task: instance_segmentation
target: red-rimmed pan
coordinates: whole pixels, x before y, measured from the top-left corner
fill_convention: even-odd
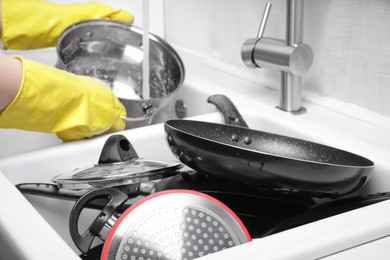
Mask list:
[[[198,121],[173,119],[165,122],[164,126],[169,147],[173,153],[185,164],[195,170],[223,178],[250,184],[263,188],[286,192],[294,192],[315,197],[335,197],[354,192],[364,185],[371,175],[374,165],[372,161],[356,154],[317,143],[271,133],[254,130],[239,126],[228,125]]]
[[[115,210],[128,199],[127,194],[113,188],[101,188],[89,192],[84,195],[75,203],[70,216],[69,225],[71,236],[77,247],[84,253],[88,251],[96,236],[105,241],[100,259],[104,260],[131,259],[193,259],[251,241],[252,239],[244,224],[232,210],[215,198],[197,191],[181,189],[162,191],[148,196],[136,202],[119,216]],[[106,196],[109,201],[84,233],[80,235],[78,226],[80,214],[89,202]]]

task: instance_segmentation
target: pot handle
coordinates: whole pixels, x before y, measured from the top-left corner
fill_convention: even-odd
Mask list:
[[[157,110],[156,108],[151,105],[145,105],[143,109],[145,113],[145,114],[139,117],[132,117],[124,116],[120,116],[121,118],[128,122],[138,122],[146,120],[148,120],[150,121]]]
[[[93,190],[84,195],[77,201],[73,207],[70,215],[69,226],[71,236],[73,241],[79,250],[84,253],[87,253],[90,248],[93,241],[96,236],[99,236],[99,234],[105,225],[115,213],[115,209],[121,205],[128,200],[128,196],[124,193],[117,189],[111,188],[103,188],[99,189]],[[80,215],[82,211],[86,206],[90,202],[96,199],[103,198],[101,197],[109,198],[109,201],[105,207],[101,211],[90,226],[84,233],[85,234],[80,234],[78,230],[78,223]]]

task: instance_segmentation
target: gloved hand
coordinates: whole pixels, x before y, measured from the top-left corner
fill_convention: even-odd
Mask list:
[[[77,75],[42,64],[17,57],[23,64],[23,76],[20,88],[16,96],[13,100],[0,114],[0,127],[5,128],[17,128],[17,129],[52,133],[56,133],[58,137],[64,141],[71,141],[86,138],[106,132],[111,132],[123,130],[125,126],[125,120],[119,117],[126,114],[126,110],[113,93],[110,87],[100,80],[90,77]]]
[[[29,49],[51,47],[55,46],[58,36],[65,28],[74,23],[83,20],[95,18],[106,18],[118,20],[125,22],[132,22],[134,17],[123,9],[116,10],[103,4],[92,2],[84,4],[59,4],[51,3],[40,0],[2,0],[2,31],[2,39],[4,47],[10,49]]]

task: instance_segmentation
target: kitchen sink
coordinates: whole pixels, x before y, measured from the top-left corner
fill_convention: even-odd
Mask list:
[[[325,128],[295,116],[265,105],[248,102],[244,97],[227,95],[233,101],[250,128],[317,142],[346,150],[366,157],[374,161],[376,165],[372,178],[368,184],[356,194],[370,194],[376,192],[390,190],[390,168],[387,163],[388,153],[352,138]],[[0,159],[0,168],[12,185],[23,183],[50,183],[52,178],[57,175],[71,172],[75,169],[97,163],[102,147],[109,136],[105,135],[87,140],[78,141],[45,148],[32,152],[18,154]],[[74,202],[32,195],[24,195],[33,207],[22,213],[27,216],[36,209],[45,220],[41,221],[42,226],[47,222],[60,237],[50,239],[61,239],[78,255],[78,251],[70,237],[68,227],[69,215]],[[170,152],[165,136],[164,123],[142,127],[121,132],[131,143],[141,158],[163,161],[177,161],[176,157]],[[219,92],[202,92],[198,102],[188,104],[190,119],[211,122],[224,123],[222,115],[213,105],[207,103],[207,97],[211,94],[215,94]],[[186,93],[178,97],[186,100],[186,95],[198,95],[195,89],[189,89]],[[15,207],[14,202],[11,202],[3,197],[2,202],[3,207]],[[45,235],[33,234],[38,237],[35,241],[46,241]],[[260,250],[265,250],[261,243],[263,239],[255,239],[254,243],[259,243]],[[90,223],[87,218],[81,225],[87,227]],[[18,198],[21,204],[25,204],[22,198]],[[30,233],[27,229],[22,236]],[[90,215],[97,214],[92,209]],[[243,244],[244,249],[251,246]],[[14,188],[7,187],[16,193]],[[368,237],[364,236],[359,243]],[[278,234],[269,237],[279,237]],[[224,254],[222,259],[228,257]],[[218,258],[218,253],[214,256]],[[325,221],[316,221],[320,223]]]
[[[0,242],[5,249],[0,252],[0,258],[15,259],[48,259],[54,255],[56,259],[78,259],[79,252],[71,239],[68,226],[69,216],[75,201],[55,199],[34,195],[23,195],[13,186],[22,183],[50,183],[54,176],[69,173],[75,169],[96,164],[103,146],[109,135],[103,135],[91,139],[48,146],[33,150],[0,157],[0,188],[2,195],[0,199],[4,214],[0,214]],[[390,165],[388,164],[389,152],[354,137],[352,132],[347,134],[343,133],[343,128],[330,120],[337,118],[343,125],[350,126],[356,124],[360,127],[365,125],[352,118],[342,117],[334,112],[317,108],[311,104],[305,103],[308,112],[303,115],[295,115],[278,110],[273,105],[277,94],[273,91],[267,91],[254,89],[252,94],[247,91],[243,94],[235,88],[216,84],[203,80],[189,77],[175,99],[179,101],[179,117],[194,120],[221,123],[225,123],[222,114],[214,105],[207,102],[208,97],[215,94],[224,94],[232,100],[251,129],[294,137],[327,145],[348,151],[370,159],[375,163],[375,168],[368,184],[350,196],[371,194],[379,192],[390,191]],[[386,201],[355,210],[253,241],[244,245],[219,252],[205,257],[211,259],[257,259],[260,255],[267,259],[311,259],[328,256],[387,236],[390,229],[390,222],[385,214],[390,212],[390,203]],[[164,130],[164,122],[119,132],[128,139],[140,157],[148,160],[177,161],[168,146]],[[96,211],[90,210],[79,226],[86,228],[91,222],[90,216],[96,215]],[[326,124],[319,124],[324,117],[328,120]],[[176,110],[170,117],[178,117]]]

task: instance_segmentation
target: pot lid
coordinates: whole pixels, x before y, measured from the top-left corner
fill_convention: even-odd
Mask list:
[[[106,187],[111,187],[144,182],[159,179],[177,174],[178,169],[182,168],[183,164],[176,162],[163,162],[150,160],[146,160],[139,158],[134,158],[127,161],[101,164],[97,164],[83,168],[76,169],[70,173],[56,176],[51,180],[55,183],[57,183],[58,187],[68,189],[82,189]]]

